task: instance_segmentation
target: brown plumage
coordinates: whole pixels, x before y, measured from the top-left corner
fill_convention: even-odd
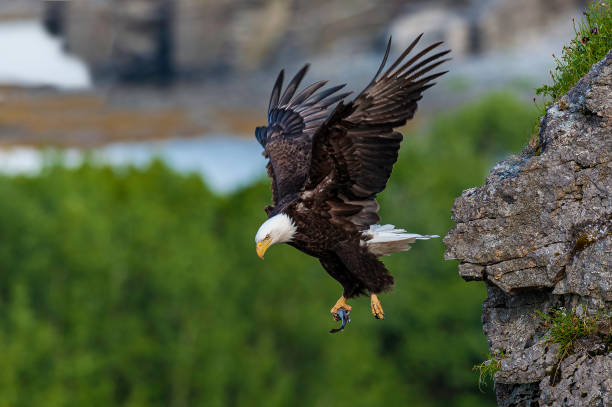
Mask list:
[[[268,126],[256,128],[256,138],[264,148],[264,155],[269,159],[268,174],[272,179],[273,205],[265,208],[270,219],[260,229],[256,238],[260,257],[271,244],[285,242],[310,255],[318,258],[327,272],[343,286],[343,296],[332,310],[333,315],[341,308],[351,311],[344,300],[362,294],[372,294],[372,313],[382,319],[382,309],[375,294],[388,290],[393,285],[393,278],[377,257],[410,248],[408,243],[432,237],[406,233],[392,227],[371,226],[379,222],[376,194],[384,190],[398,156],[402,135],[394,130],[412,118],[424,91],[435,84],[431,82],[446,72],[429,73],[447,60],[442,58],[448,51],[430,53],[442,43],[435,43],[408,58],[422,36],[418,36],[387,70],[382,74],[390,49],[390,39],[382,63],[370,84],[352,101],[345,104],[344,99],[351,93],[337,93],[344,85],[322,90],[326,82],[318,82],[297,93],[297,89],[308,68],[304,65],[282,93],[283,71],[278,75],[268,107]],[[368,242],[376,242],[376,250]]]

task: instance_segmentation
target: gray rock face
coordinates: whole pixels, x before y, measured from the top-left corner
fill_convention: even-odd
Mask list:
[[[497,163],[487,178],[485,185],[467,190],[454,203],[453,212],[456,225],[444,239],[447,249],[446,258],[460,260],[459,273],[466,281],[485,280],[488,296],[483,305],[483,328],[492,351],[503,350],[505,354],[495,378],[499,406],[612,406],[612,344],[601,340],[585,341],[574,354],[558,363],[558,346],[546,344],[546,330],[534,310],[545,312],[561,305],[569,309],[578,309],[590,315],[609,311],[612,306],[612,50],[558,102],[551,106],[542,120],[538,146],[527,146],[522,153]]]

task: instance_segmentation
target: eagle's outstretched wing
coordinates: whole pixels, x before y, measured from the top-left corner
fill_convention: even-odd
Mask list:
[[[296,94],[297,89],[308,69],[308,63],[294,77],[281,95],[283,84],[284,71],[281,71],[274,85],[268,108],[268,126],[256,127],[255,135],[260,144],[264,147],[264,154],[269,160],[267,166],[268,174],[272,179],[273,200],[275,205],[279,205],[285,199],[289,199],[301,190],[309,172],[311,157],[312,136],[330,114],[330,107],[352,92],[337,94],[345,85],[337,86],[323,90],[319,90],[326,85],[327,81],[316,82]],[[266,208],[269,213],[274,209]]]
[[[427,55],[442,43],[433,44],[405,61],[421,37],[421,33],[390,67],[381,75],[389,53],[390,39],[382,64],[371,82],[356,99],[345,105],[341,103],[315,133],[313,139],[311,166],[306,188],[329,194],[330,220],[342,224],[350,224],[362,228],[378,222],[378,206],[374,197],[384,189],[397,159],[402,135],[394,130],[412,118],[424,91],[434,85],[433,80],[445,73],[426,74],[449,59],[440,59],[450,51],[443,51]]]

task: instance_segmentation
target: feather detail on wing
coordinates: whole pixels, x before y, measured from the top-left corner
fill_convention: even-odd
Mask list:
[[[308,69],[309,65],[305,65],[294,77],[283,91],[284,70],[280,72],[273,88],[268,107],[268,125],[256,128],[255,137],[264,148],[264,156],[270,159],[267,165],[268,174],[272,179],[273,200],[276,205],[284,198],[296,193],[301,190],[309,172],[311,157],[312,136],[316,130],[327,118],[330,112],[330,107],[350,94],[351,92],[336,94],[345,84],[322,90],[328,81],[320,81],[312,84],[299,92],[297,90]]]
[[[325,180],[337,190],[337,200],[363,205],[363,213],[350,215],[358,222],[352,222],[359,227],[367,226],[378,221],[378,214],[369,212],[378,206],[366,205],[364,201],[375,199],[376,194],[384,190],[394,164],[397,160],[402,135],[394,130],[413,117],[424,91],[435,84],[431,82],[446,72],[429,73],[447,60],[442,58],[451,51],[443,51],[428,55],[442,43],[432,44],[408,59],[408,55],[412,52],[422,35],[419,35],[389,68],[381,75],[386,63],[391,43],[390,38],[382,64],[370,84],[349,104],[340,103],[329,117],[313,136],[312,161],[307,188],[315,188]]]

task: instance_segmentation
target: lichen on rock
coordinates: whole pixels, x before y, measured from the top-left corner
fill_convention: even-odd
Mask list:
[[[459,273],[466,281],[483,280],[487,286],[488,297],[483,304],[483,327],[491,350],[502,349],[506,356],[495,378],[499,406],[547,405],[562,406],[612,406],[612,343],[593,341],[560,362],[555,345],[546,342],[546,329],[535,315],[536,310],[547,312],[555,307],[563,306],[569,309],[582,305],[589,316],[610,311],[612,304],[612,50],[559,101],[549,107],[541,122],[538,146],[528,146],[520,154],[503,160],[492,169],[484,185],[466,190],[455,202],[452,209],[456,225],[443,240],[447,247],[446,258],[460,260]]]

